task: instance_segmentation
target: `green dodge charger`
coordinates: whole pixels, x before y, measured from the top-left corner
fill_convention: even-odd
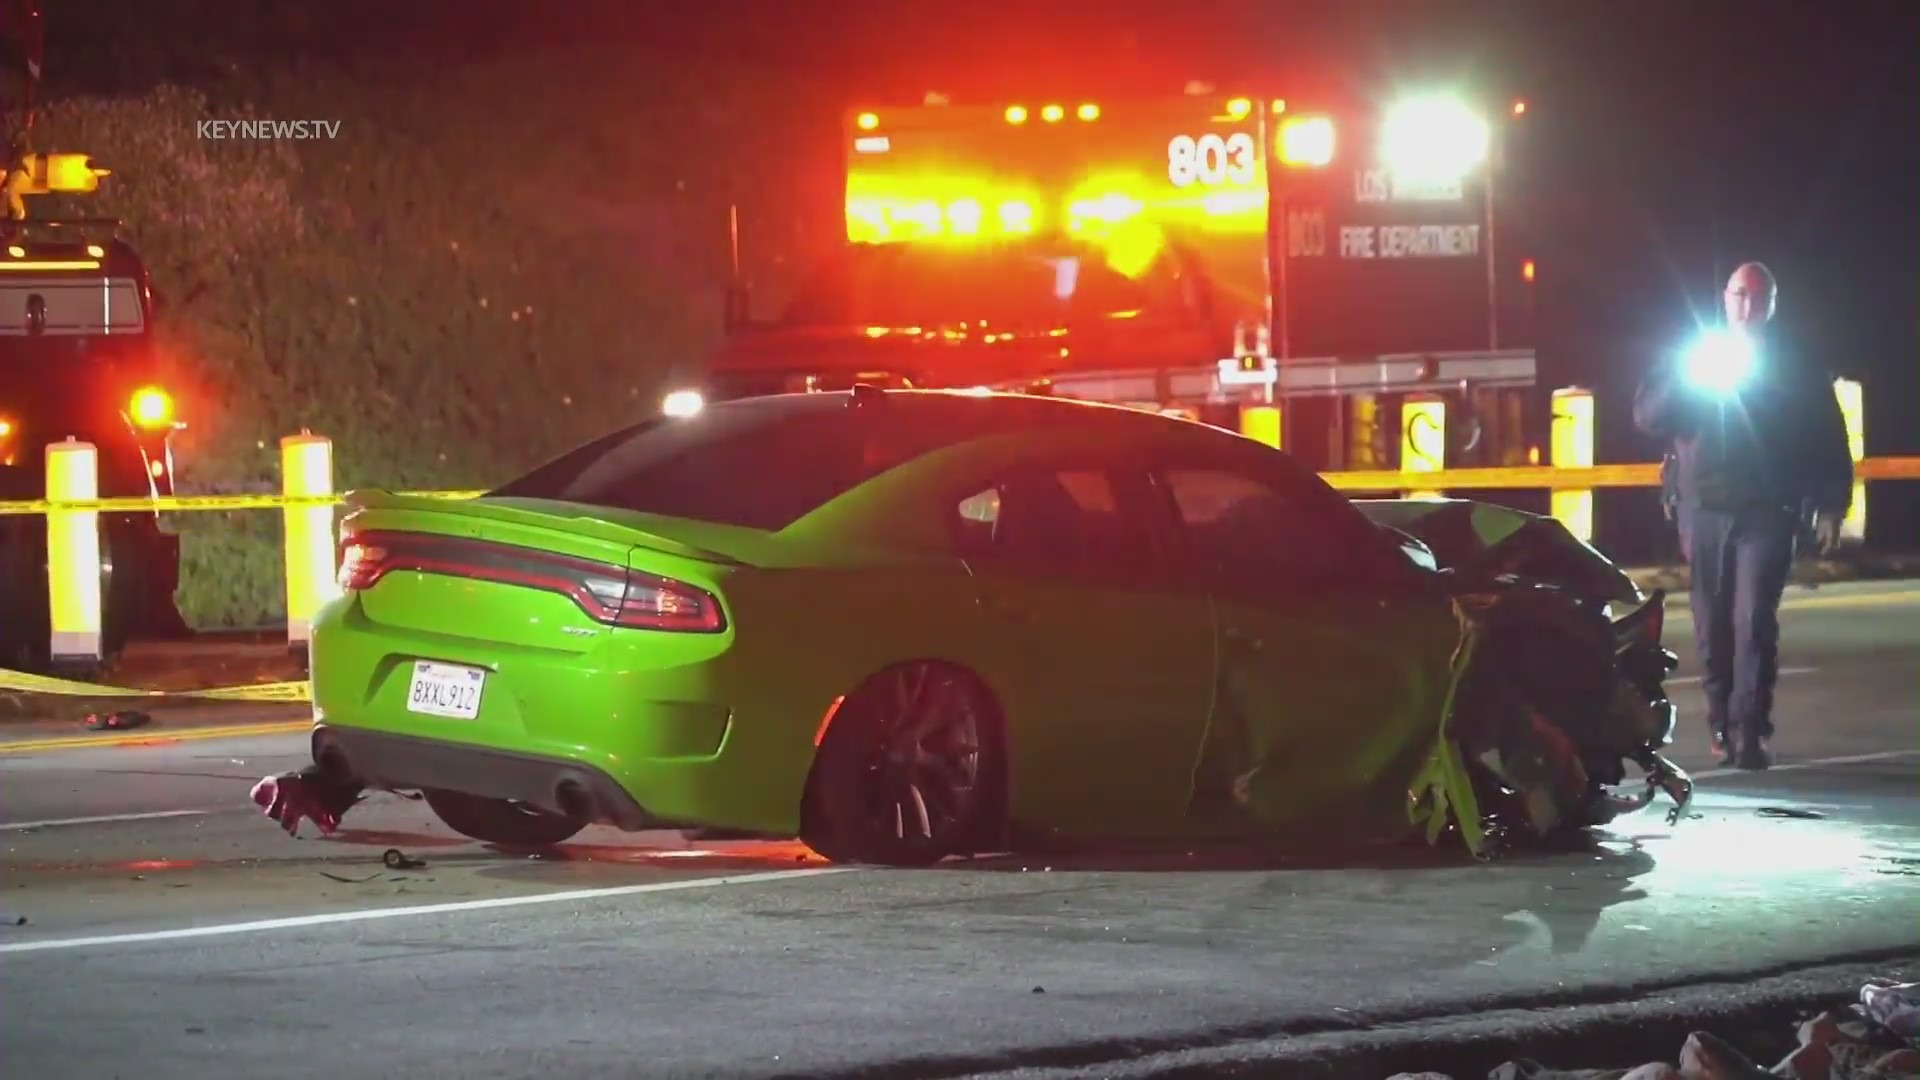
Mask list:
[[[315,776],[358,790],[417,790],[453,830],[498,845],[555,845],[593,823],[625,829],[705,828],[798,837],[829,859],[909,865],[1051,839],[1253,833],[1330,818],[1406,830],[1408,790],[1438,760],[1460,659],[1460,607],[1420,542],[1376,522],[1289,456],[1218,428],[1126,409],[1033,396],[856,389],[747,399],[641,422],[592,441],[472,501],[354,492],[341,528],[340,595],[320,612],[311,634]]]

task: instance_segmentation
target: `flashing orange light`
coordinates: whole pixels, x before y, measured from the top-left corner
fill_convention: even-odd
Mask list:
[[[867,113],[861,113],[857,118],[857,124],[860,129],[870,131],[876,129],[879,123],[879,119],[877,115],[868,111]]]
[[[1275,99],[1270,102],[1270,113],[1277,115],[1285,113],[1287,109],[1287,102],[1283,99]]]
[[[1228,102],[1226,108],[1227,114],[1234,119],[1241,119],[1247,116],[1251,110],[1252,104],[1248,98],[1235,98]]]
[[[165,472],[165,463],[160,460],[156,459],[149,462],[149,472],[151,477],[155,479],[159,479],[163,477]]]
[[[13,258],[25,258],[27,254],[25,248],[19,245],[9,245],[7,249],[7,254]]]
[[[1092,121],[1098,119],[1101,113],[1099,105],[1091,103],[1084,103],[1079,106],[1077,112],[1078,118],[1083,121]]]
[[[13,430],[13,426],[11,421],[4,419],[0,419],[0,439],[5,439],[11,436]]]
[[[997,206],[997,216],[1002,230],[1008,233],[1026,233],[1032,231],[1034,224],[1034,211],[1030,204],[1019,201],[1006,201]]]
[[[1042,112],[1042,119],[1050,123],[1060,121],[1064,116],[1064,109],[1059,104],[1050,104],[1043,107]]]
[[[1535,281],[1536,273],[1536,266],[1534,260],[1530,259],[1525,259],[1522,264],[1521,271],[1522,278],[1527,282],[1531,283]]]
[[[1292,166],[1321,167],[1330,164],[1334,155],[1334,127],[1331,119],[1326,117],[1289,117],[1281,125],[1280,154],[1283,163]]]
[[[968,198],[956,201],[947,207],[946,215],[953,232],[957,235],[968,236],[979,233],[982,217],[982,210],[978,201]]]
[[[1005,118],[1008,123],[1017,125],[1026,122],[1028,115],[1027,109],[1021,105],[1012,105],[1005,110]]]
[[[1512,105],[1511,111],[1513,116],[1518,117],[1525,114],[1528,107],[1526,101],[1522,100],[1516,100]]]
[[[174,413],[174,401],[167,392],[157,387],[148,386],[137,390],[129,400],[129,415],[135,423],[144,428],[157,429],[172,424]]]
[[[1107,224],[1116,224],[1127,220],[1142,212],[1144,204],[1139,200],[1120,193],[1107,193],[1095,198],[1080,199],[1073,202],[1069,210],[1072,228],[1078,228],[1083,218]]]

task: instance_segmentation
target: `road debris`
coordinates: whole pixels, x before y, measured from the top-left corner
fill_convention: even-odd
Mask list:
[[[316,764],[300,770],[263,778],[251,791],[251,798],[259,806],[291,836],[298,837],[299,822],[304,818],[313,820],[323,834],[331,834],[338,829],[341,816],[364,797],[363,792],[356,786],[330,779]]]
[[[322,876],[337,882],[349,884],[363,884],[376,880],[382,876],[384,872],[379,872],[360,878],[350,878],[323,870],[317,872]]]
[[[84,718],[83,724],[88,730],[103,731],[113,731],[130,730],[145,726],[151,722],[150,714],[130,709],[106,713],[88,713]]]
[[[425,860],[420,859],[409,856],[397,848],[389,848],[383,853],[382,860],[384,865],[390,870],[408,870],[425,868],[427,864]]]
[[[1827,1011],[1799,1024],[1797,1047],[1769,1069],[1758,1064],[1724,1040],[1706,1031],[1694,1031],[1680,1048],[1676,1063],[1650,1062],[1631,1069],[1558,1069],[1524,1057],[1508,1061],[1488,1073],[1488,1080],[1885,1080],[1920,1076],[1920,983],[1888,984],[1883,981],[1866,984],[1857,1001],[1842,1011]],[[1453,1080],[1447,1074],[1401,1072],[1389,1080]]]
[[[1757,812],[1760,816],[1769,817],[1814,820],[1826,819],[1826,815],[1818,811],[1793,807],[1767,806],[1759,808]]]

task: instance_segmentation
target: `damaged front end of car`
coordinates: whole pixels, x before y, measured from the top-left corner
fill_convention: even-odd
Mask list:
[[[1662,753],[1673,737],[1677,713],[1664,684],[1679,662],[1662,644],[1665,593],[1644,594],[1615,564],[1550,518],[1464,500],[1403,500],[1359,504],[1375,521],[1418,547],[1447,584],[1461,632],[1436,748],[1409,790],[1409,817],[1433,841],[1454,832],[1477,857],[1544,842],[1566,832],[1599,826],[1646,808],[1663,793],[1674,803],[1666,819],[1677,824],[1691,802],[1693,781]],[[1636,765],[1641,775],[1630,783],[1625,764]]]

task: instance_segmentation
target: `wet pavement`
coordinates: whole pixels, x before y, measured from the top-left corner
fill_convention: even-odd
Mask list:
[[[1588,1000],[1635,986],[1727,978],[1920,945],[1920,662],[1920,591],[1844,587],[1794,599],[1788,610],[1775,772],[1718,774],[1699,745],[1697,685],[1682,685],[1681,764],[1704,771],[1697,817],[1669,828],[1659,807],[1621,822],[1586,850],[1475,867],[1424,855],[1346,867],[1189,852],[1069,860],[985,859],[916,872],[827,868],[795,843],[691,843],[676,835],[592,830],[547,856],[498,851],[454,837],[418,803],[386,795],[355,810],[336,838],[287,839],[245,797],[259,776],[304,764],[304,740],[290,733],[0,754],[0,916],[26,924],[0,926],[0,1076],[301,1076],[834,1075],[893,1065],[887,1075],[937,1076],[1055,1061],[1095,1062],[1140,1052],[1469,1009],[1490,1003]],[[426,863],[397,871],[380,863],[390,847]],[[1676,611],[1668,637],[1691,630]]]

